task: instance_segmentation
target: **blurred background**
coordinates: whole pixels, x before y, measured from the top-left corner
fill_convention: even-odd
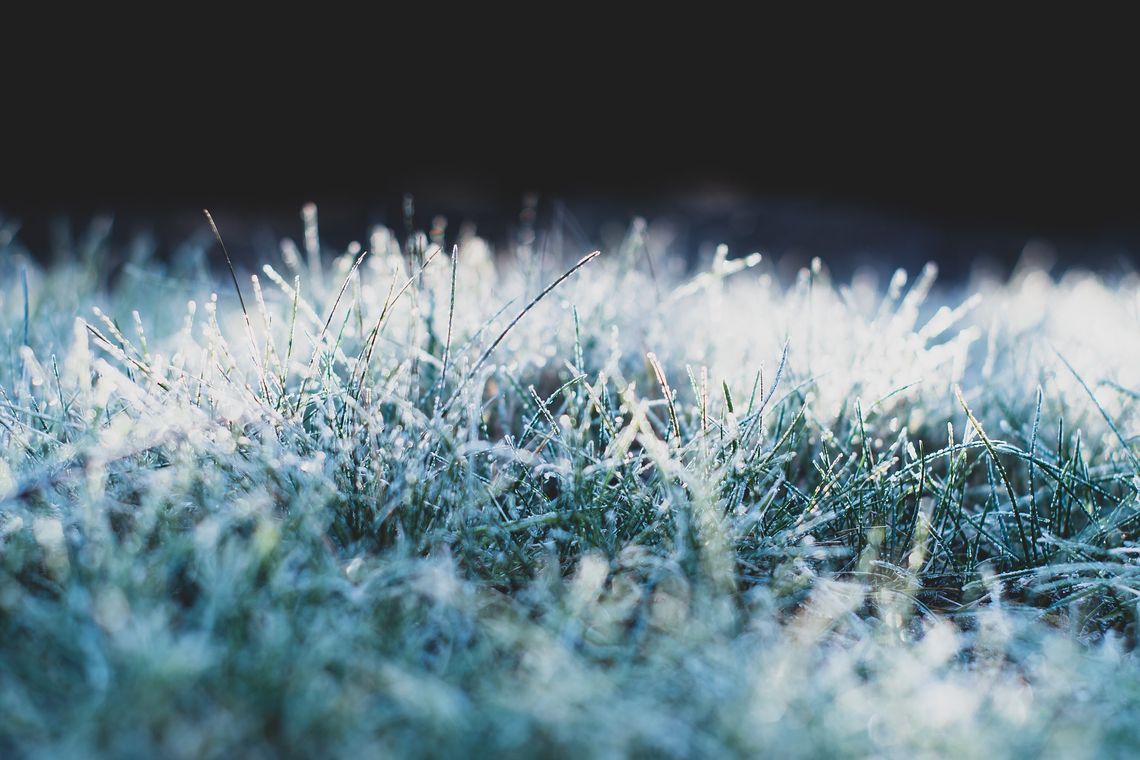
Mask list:
[[[839,277],[863,267],[886,270],[938,262],[945,279],[962,278],[980,267],[1007,273],[1026,251],[1057,268],[1132,269],[1140,246],[1140,166],[1128,73],[1135,69],[1126,48],[1101,39],[1094,56],[1071,53],[1069,36],[1014,49],[1008,64],[996,69],[954,40],[915,66],[910,53],[928,45],[919,38],[883,53],[852,39],[818,67],[799,49],[760,61],[752,47],[722,46],[710,60],[677,44],[654,46],[613,68],[613,47],[593,38],[510,49],[381,55],[371,48],[317,69],[309,58],[283,55],[239,71],[229,66],[230,48],[211,56],[196,42],[188,70],[148,83],[138,69],[152,60],[180,60],[163,39],[117,64],[105,48],[97,48],[99,67],[58,69],[43,55],[14,76],[3,115],[0,215],[19,222],[19,243],[39,257],[50,258],[95,217],[113,217],[112,240],[123,244],[145,234],[163,255],[188,238],[208,234],[200,209],[210,208],[237,257],[301,232],[300,206],[318,203],[323,240],[335,248],[366,239],[372,224],[404,227],[405,195],[414,197],[415,226],[427,228],[437,216],[447,217],[449,234],[467,223],[498,246],[514,242],[523,226],[556,231],[571,254],[606,245],[639,216],[651,222],[672,255],[695,262],[723,241],[734,256],[760,250],[790,268],[820,256]]]

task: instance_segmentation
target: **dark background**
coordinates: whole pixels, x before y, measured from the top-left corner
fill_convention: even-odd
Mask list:
[[[931,43],[920,38],[886,51],[857,37],[824,58],[794,47],[759,60],[757,40],[719,45],[711,56],[675,41],[636,49],[617,61],[615,42],[586,37],[548,46],[542,37],[517,50],[490,44],[462,50],[438,47],[347,59],[325,56],[322,68],[280,49],[239,68],[226,42],[183,50],[155,44],[109,64],[111,45],[96,45],[86,61],[60,66],[41,54],[19,61],[1,118],[0,213],[21,219],[20,242],[40,255],[52,251],[51,221],[64,217],[80,227],[95,214],[113,214],[117,241],[148,232],[163,252],[205,229],[199,209],[209,207],[239,255],[259,236],[299,235],[299,206],[317,201],[324,235],[334,246],[365,237],[373,222],[400,227],[404,193],[414,194],[419,225],[442,213],[454,223],[471,220],[493,242],[509,241],[527,193],[539,197],[539,225],[570,219],[582,247],[597,244],[604,226],[637,216],[674,221],[677,254],[696,255],[703,243],[727,241],[735,254],[758,249],[797,259],[819,254],[841,274],[860,264],[913,267],[934,259],[950,277],[962,276],[982,260],[1008,271],[1027,243],[1047,243],[1062,267],[1129,268],[1140,250],[1140,171],[1131,47],[1095,36],[1092,55],[1075,51],[1076,27],[1057,37],[1034,37],[1027,48],[998,35],[1000,65],[957,36],[918,62]]]

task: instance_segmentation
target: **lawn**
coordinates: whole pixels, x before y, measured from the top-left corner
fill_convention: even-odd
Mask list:
[[[934,269],[834,283],[818,261],[789,281],[767,257],[717,254],[689,269],[655,254],[641,222],[600,255],[521,244],[495,253],[474,235],[380,230],[344,251],[320,246],[314,210],[306,209],[306,234],[259,264],[207,237],[163,259],[138,246],[111,259],[99,228],[76,240],[64,260],[38,265],[0,219],[0,754],[13,757],[546,756],[1126,756],[1140,742],[1140,666],[1134,654],[1140,586],[1140,465],[1133,447],[1140,432],[1140,278],[1019,268],[1007,282],[981,278],[940,289]]]

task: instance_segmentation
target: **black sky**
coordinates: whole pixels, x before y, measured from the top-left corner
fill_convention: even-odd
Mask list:
[[[650,213],[680,198],[791,199],[842,207],[859,207],[939,226],[1071,239],[1117,238],[1125,248],[1140,239],[1140,151],[1135,129],[1131,56],[1109,40],[1094,39],[1093,57],[1071,50],[1072,34],[1024,45],[1011,37],[998,39],[999,64],[956,36],[917,63],[915,53],[928,45],[921,37],[885,51],[857,38],[825,60],[793,46],[760,60],[760,37],[713,56],[673,41],[620,55],[615,44],[579,37],[548,51],[541,37],[519,50],[476,46],[468,51],[428,48],[381,57],[367,46],[351,58],[303,56],[283,47],[238,67],[235,48],[198,46],[181,56],[160,40],[107,66],[107,45],[82,65],[58,65],[42,56],[15,69],[1,121],[0,210],[24,218],[29,236],[51,215],[105,212],[143,219],[183,218],[204,206],[235,216],[290,216],[307,200],[362,216],[367,208],[389,217],[409,191],[423,208],[439,207],[485,220],[516,213],[523,194],[611,205],[617,212]]]

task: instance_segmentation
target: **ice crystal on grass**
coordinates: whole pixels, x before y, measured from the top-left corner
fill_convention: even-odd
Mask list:
[[[488,753],[626,755],[1089,755],[1122,750],[1136,741],[1137,484],[1135,327],[1140,281],[1022,269],[1008,283],[977,281],[965,290],[938,290],[933,267],[877,285],[868,275],[835,284],[820,261],[784,283],[758,254],[734,259],[722,247],[703,270],[685,275],[650,255],[644,222],[598,259],[537,252],[533,231],[498,257],[468,230],[450,242],[445,221],[406,239],[384,228],[340,253],[321,245],[315,208],[305,207],[305,237],[253,272],[210,275],[190,248],[167,266],[138,256],[114,274],[99,266],[100,233],[69,262],[41,269],[5,237],[0,270],[27,273],[0,286],[0,709],[0,753],[17,755],[232,756]]]

